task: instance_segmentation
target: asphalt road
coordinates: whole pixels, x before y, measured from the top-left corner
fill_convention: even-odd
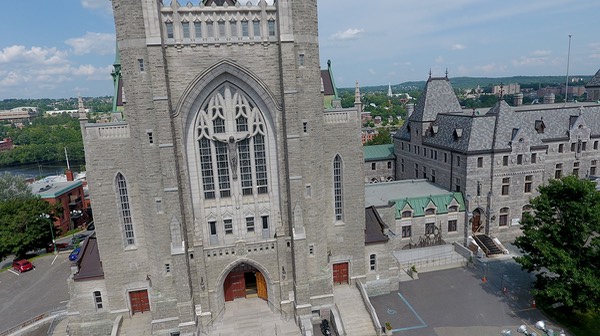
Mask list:
[[[67,280],[69,276],[71,262],[67,259],[70,251],[60,252],[56,258],[54,254],[48,254],[31,260],[36,269],[20,274],[10,269],[0,272],[0,331],[8,329],[42,313],[58,310],[65,309],[69,298]],[[2,267],[11,262],[5,260],[1,263]]]
[[[530,331],[534,331],[532,325],[539,320],[548,321],[542,312],[532,306],[532,298],[530,293],[532,276],[522,271],[512,258],[506,256],[499,259],[491,259],[477,260],[474,265],[464,268],[457,268],[419,274],[419,280],[400,282],[400,290],[389,294],[370,298],[382,325],[389,321],[395,336],[464,336],[499,335],[503,329],[510,329],[513,335],[517,335],[516,328],[524,323]]]

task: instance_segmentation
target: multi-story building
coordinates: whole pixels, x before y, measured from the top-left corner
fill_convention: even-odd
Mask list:
[[[392,181],[396,180],[395,175],[396,158],[394,152],[394,144],[385,144],[381,145],[363,146],[364,158],[364,173],[365,183],[375,183]]]
[[[499,96],[509,95],[513,95],[519,93],[520,91],[520,85],[517,83],[512,83],[510,84],[494,85],[492,89],[492,94]]]
[[[72,171],[68,170],[66,175],[66,179],[56,177],[44,179],[31,184],[30,187],[33,194],[51,204],[55,204],[60,203],[62,207],[62,213],[58,214],[53,226],[59,231],[63,233],[86,224],[88,220],[88,208],[85,202],[85,195],[82,181],[74,180]]]
[[[447,77],[437,78],[430,77],[421,98],[408,120],[394,137],[398,179],[424,178],[447,189],[464,193],[471,230],[504,239],[511,239],[520,233],[519,224],[522,213],[530,211],[529,200],[537,195],[537,187],[551,179],[571,174],[581,177],[596,175],[600,158],[600,105],[596,103],[568,103],[511,107],[503,101],[486,111],[463,111]]]
[[[7,151],[12,150],[14,146],[11,138],[5,138],[2,140],[0,140],[0,151]]]
[[[243,298],[252,291],[274,311],[293,317],[301,328],[312,329],[311,316],[328,313],[334,307],[333,286],[338,283],[350,283],[365,276],[363,152],[360,143],[360,99],[356,108],[324,110],[319,61],[316,1],[281,0],[240,5],[228,0],[209,0],[181,7],[176,0],[164,6],[161,1],[113,0],[120,69],[124,91],[124,122],[94,124],[85,122],[85,114],[80,115],[85,146],[88,184],[95,215],[96,240],[85,249],[93,252],[83,255],[70,282],[69,334],[110,334],[115,320],[148,311],[152,314],[151,331],[157,335],[190,335],[205,332],[208,324],[220,317],[226,301]]]

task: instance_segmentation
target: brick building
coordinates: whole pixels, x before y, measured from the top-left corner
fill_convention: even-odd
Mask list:
[[[12,150],[14,145],[13,144],[12,139],[8,138],[4,138],[3,140],[0,140],[0,151],[5,151]]]
[[[44,179],[31,184],[30,187],[33,194],[38,196],[47,202],[51,204],[61,203],[63,211],[53,225],[63,233],[67,232],[71,229],[85,225],[87,220],[87,207],[84,201],[84,191],[82,181],[73,181],[71,174],[71,180],[54,180]]]

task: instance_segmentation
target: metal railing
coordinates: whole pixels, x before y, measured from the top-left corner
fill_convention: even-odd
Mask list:
[[[56,311],[52,311],[43,313],[23,322],[4,331],[0,332],[0,336],[6,336],[16,332],[26,327],[34,325],[39,322],[50,317],[54,316],[54,318],[66,316],[67,312],[66,310],[60,310]]]

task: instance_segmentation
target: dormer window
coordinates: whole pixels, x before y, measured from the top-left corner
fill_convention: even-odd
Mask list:
[[[425,215],[435,215],[435,208],[428,208],[427,210],[426,208]]]
[[[462,136],[462,132],[463,130],[459,128],[455,129],[453,134],[454,138],[455,141],[461,138]]]
[[[412,211],[408,210],[407,211],[403,211],[401,215],[401,218],[411,218],[412,216]]]
[[[546,128],[544,123],[543,120],[536,120],[535,123],[535,130],[536,130],[538,134],[540,134],[544,133],[545,128]]]
[[[431,126],[430,129],[430,136],[434,136],[438,133],[439,127],[440,126]]]
[[[448,212],[458,212],[458,206],[454,205],[455,206],[451,206],[448,208]]]

